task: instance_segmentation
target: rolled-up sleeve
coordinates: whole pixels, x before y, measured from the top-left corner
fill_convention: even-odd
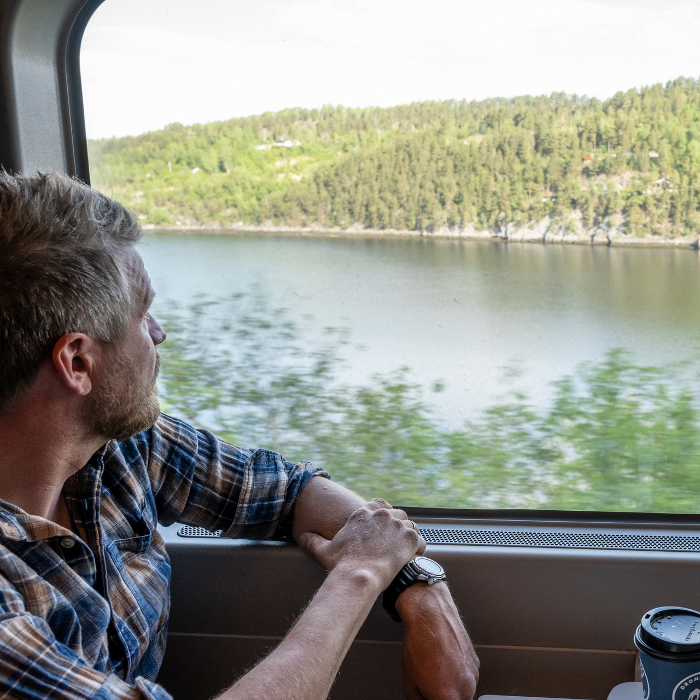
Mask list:
[[[212,530],[222,530],[226,536],[256,539],[278,537],[289,532],[295,502],[305,485],[315,475],[329,477],[328,473],[305,462],[294,463],[285,460],[281,454],[264,449],[246,450],[219,439],[208,431],[195,429],[183,422],[163,414],[156,425],[145,434],[149,477],[155,498],[159,522],[165,526],[177,522]]]
[[[142,677],[136,679],[135,685],[129,685],[113,674],[103,674],[91,668],[69,648],[56,640],[44,620],[27,613],[9,612],[0,610],[0,696],[28,700],[56,699],[60,700],[172,700],[172,696],[160,686]]]

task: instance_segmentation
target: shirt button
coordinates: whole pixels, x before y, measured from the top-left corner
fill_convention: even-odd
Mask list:
[[[65,537],[61,539],[60,543],[62,547],[68,549],[72,548],[75,544],[75,540],[69,537]]]

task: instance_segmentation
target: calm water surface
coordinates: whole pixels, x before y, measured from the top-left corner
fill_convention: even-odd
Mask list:
[[[303,237],[264,235],[198,235],[160,233],[147,235],[142,252],[158,295],[154,311],[173,300],[184,302],[200,293],[218,298],[257,287],[273,305],[288,308],[293,319],[313,318],[310,342],[327,326],[349,328],[353,345],[349,358],[348,381],[360,383],[373,373],[383,373],[404,366],[411,367],[415,381],[428,387],[438,379],[447,383],[445,392],[430,395],[438,414],[453,426],[507,394],[515,385],[528,391],[535,404],[547,402],[550,384],[584,361],[599,361],[610,348],[626,347],[643,363],[660,364],[697,355],[700,323],[700,258],[694,250],[631,249],[395,238]],[[522,373],[518,380],[506,377],[505,367],[518,367]]]

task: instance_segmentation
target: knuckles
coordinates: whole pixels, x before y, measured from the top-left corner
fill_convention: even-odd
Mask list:
[[[381,509],[373,512],[373,517],[378,520],[387,522],[388,523],[395,520],[395,519],[391,513],[388,509]]]
[[[349,520],[354,522],[355,526],[368,535],[374,530],[380,530],[386,535],[393,532],[392,537],[398,537],[400,542],[416,551],[424,552],[426,544],[424,539],[415,529],[406,527],[405,522],[406,515],[404,511],[391,509],[390,505],[382,498],[376,498],[352,513]]]

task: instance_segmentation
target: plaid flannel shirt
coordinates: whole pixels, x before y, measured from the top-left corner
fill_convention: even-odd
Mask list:
[[[168,525],[179,522],[212,530],[221,529],[229,537],[268,538],[288,532],[294,501],[313,474],[324,473],[305,462],[293,464],[274,451],[241,449],[164,414],[155,426],[122,443],[111,442],[65,483],[64,492],[73,523],[80,536],[42,518],[29,515],[14,505],[0,501],[0,698],[76,700],[118,698],[164,700],[171,696],[154,681],[164,655],[169,611],[170,563],[156,524]]]

